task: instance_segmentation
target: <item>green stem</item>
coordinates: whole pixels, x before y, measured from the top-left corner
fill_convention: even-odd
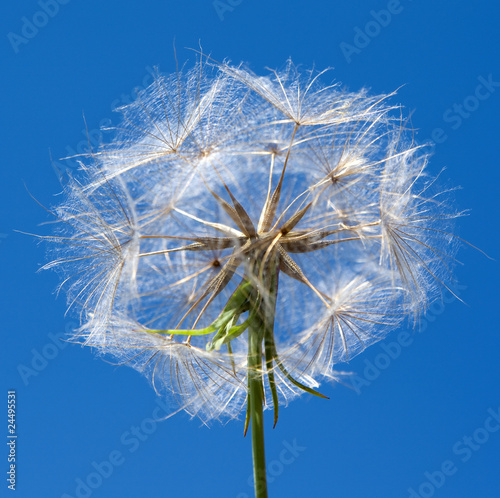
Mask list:
[[[248,379],[249,387],[248,402],[251,427],[255,496],[257,498],[267,498],[268,495],[267,490],[264,433],[263,413],[264,395],[264,390],[262,374],[262,331],[259,326],[257,329],[254,325],[259,325],[259,320],[255,320],[249,330],[249,364]]]

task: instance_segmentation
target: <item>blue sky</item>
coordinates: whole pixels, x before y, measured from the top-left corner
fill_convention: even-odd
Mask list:
[[[149,82],[148,73],[155,64],[165,73],[174,72],[173,42],[181,62],[194,55],[183,48],[201,46],[216,58],[248,62],[256,72],[281,66],[290,55],[296,63],[335,68],[335,78],[353,90],[366,86],[378,94],[401,88],[393,101],[404,105],[418,131],[417,139],[437,141],[430,168],[435,174],[445,167],[452,184],[464,187],[456,194],[458,205],[471,213],[460,221],[460,236],[488,253],[495,261],[468,247],[459,253],[458,294],[465,304],[452,298],[428,311],[420,332],[390,335],[343,367],[356,373],[356,386],[324,386],[329,401],[304,397],[282,410],[277,428],[271,430],[271,412],[266,413],[270,496],[381,498],[413,497],[492,498],[500,496],[500,388],[498,304],[498,219],[500,80],[498,2],[367,1],[355,2],[256,0],[116,2],[44,0],[3,3],[0,20],[2,153],[0,245],[3,348],[0,363],[5,433],[7,429],[7,390],[17,390],[16,496],[21,497],[218,497],[244,498],[252,496],[250,440],[242,438],[242,420],[207,429],[183,414],[158,423],[165,409],[143,377],[130,368],[112,366],[94,357],[91,350],[63,342],[58,338],[76,326],[75,316],[65,316],[65,297],[56,298],[57,274],[36,271],[45,261],[44,249],[31,238],[14,231],[41,232],[39,225],[49,219],[44,211],[29,195],[26,188],[45,206],[57,203],[60,186],[50,159],[59,160],[86,143],[84,115],[92,140],[100,141],[99,126],[118,122],[113,108],[130,100],[134,88]],[[3,477],[8,469],[8,445],[3,444],[0,458]],[[0,496],[9,496],[6,479],[2,477]],[[75,165],[58,160],[59,168]]]

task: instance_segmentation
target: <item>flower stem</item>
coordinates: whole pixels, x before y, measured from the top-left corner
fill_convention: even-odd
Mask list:
[[[249,371],[248,375],[249,393],[248,398],[251,427],[255,496],[257,498],[268,498],[267,488],[265,457],[264,429],[263,416],[263,406],[264,400],[263,396],[262,361],[262,344],[261,331],[251,327],[249,335]]]
[[[248,410],[247,415],[250,419],[251,427],[255,498],[268,498],[266,473],[263,411],[265,400],[265,393],[263,377],[263,346],[264,338],[272,336],[273,332],[278,286],[279,265],[274,255],[268,255],[266,250],[262,263],[266,266],[260,266],[261,262],[254,261],[255,275],[260,275],[262,286],[267,291],[263,294],[256,289],[251,299],[251,310],[248,321]],[[272,366],[272,362],[266,358],[266,367]],[[271,372],[272,382],[270,388],[274,389],[274,378]],[[273,401],[277,401],[273,391]],[[277,412],[275,410],[275,425]]]

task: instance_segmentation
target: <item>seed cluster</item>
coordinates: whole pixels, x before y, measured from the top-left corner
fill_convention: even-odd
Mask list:
[[[268,406],[276,407],[304,391],[315,393],[321,378],[339,378],[334,368],[384,336],[408,317],[415,319],[450,281],[457,239],[452,235],[452,222],[459,214],[451,209],[447,192],[439,191],[426,171],[427,155],[414,143],[412,131],[387,103],[389,96],[369,96],[366,91],[348,92],[336,84],[324,86],[325,72],[301,71],[289,61],[283,69],[262,77],[241,66],[213,63],[201,57],[192,70],[181,70],[169,77],[157,74],[154,83],[140,94],[135,102],[120,109],[123,119],[112,142],[82,158],[81,171],[65,186],[66,200],[54,209],[60,231],[46,238],[55,242],[55,259],[44,267],[61,270],[71,306],[80,309],[82,325],[74,338],[146,373],[157,390],[174,398],[181,408],[205,421],[237,417],[246,403],[249,370],[266,377],[263,387]]]

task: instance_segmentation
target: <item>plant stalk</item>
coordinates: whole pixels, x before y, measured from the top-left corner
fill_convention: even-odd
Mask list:
[[[267,488],[265,454],[263,407],[264,401],[263,392],[264,388],[262,374],[262,331],[252,326],[249,331],[249,367],[248,376],[249,392],[248,399],[251,430],[255,495],[256,498],[268,498]],[[256,326],[260,320],[256,320]]]
[[[249,346],[248,363],[248,414],[251,424],[252,451],[253,459],[255,498],[268,498],[265,455],[264,424],[263,411],[265,400],[265,392],[263,376],[263,347],[264,337],[272,336],[274,324],[279,267],[276,261],[271,256],[271,261],[265,257],[264,262],[265,268],[259,268],[259,264],[255,264],[256,273],[265,276],[262,280],[263,288],[268,290],[264,298],[258,291],[252,303],[253,313],[250,314],[248,330],[248,342]]]

